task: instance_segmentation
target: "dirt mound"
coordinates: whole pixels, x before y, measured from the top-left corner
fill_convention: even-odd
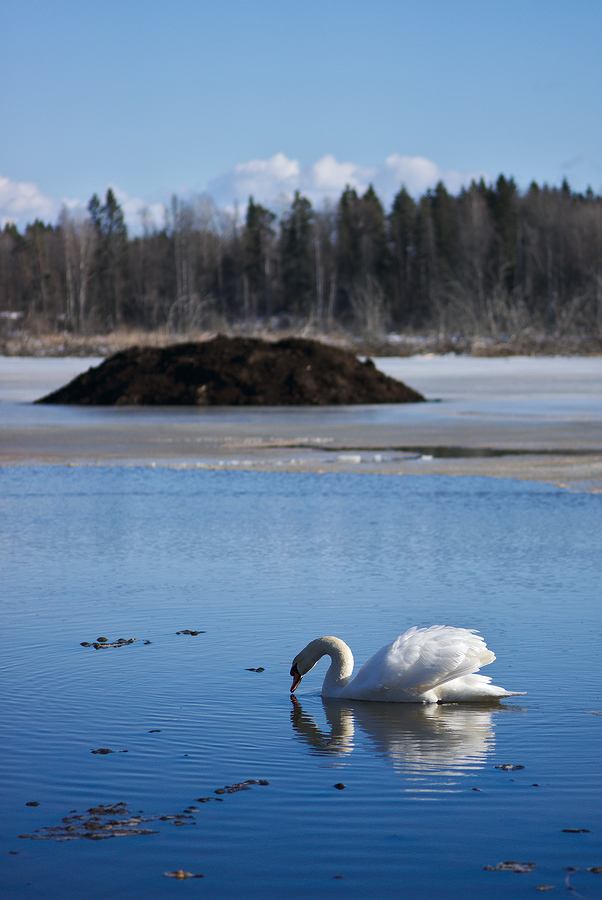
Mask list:
[[[178,344],[163,348],[134,347],[111,356],[98,367],[90,369],[62,388],[35,402],[53,404],[120,405],[323,405],[421,402],[425,399],[421,394],[378,371],[370,359],[362,363],[350,352],[305,339],[291,338],[275,343],[257,339],[219,336],[207,342]]]

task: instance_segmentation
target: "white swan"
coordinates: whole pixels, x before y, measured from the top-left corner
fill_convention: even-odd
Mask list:
[[[332,661],[324,680],[321,693],[323,697],[392,702],[431,702],[482,701],[520,695],[525,692],[513,692],[491,684],[491,678],[474,674],[479,668],[494,661],[495,656],[475,630],[438,625],[425,628],[412,627],[390,644],[382,648],[364,664],[355,677],[351,678],[354,662],[350,648],[340,639],[332,636],[322,637],[312,641],[294,658],[290,674],[293,678],[291,693],[295,691],[303,676],[312,669],[322,656],[329,655]]]

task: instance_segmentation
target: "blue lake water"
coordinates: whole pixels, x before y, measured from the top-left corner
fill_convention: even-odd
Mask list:
[[[223,897],[527,897],[539,886],[572,887],[589,898],[602,896],[602,874],[587,870],[602,866],[602,772],[601,619],[602,495],[567,491],[526,481],[436,476],[330,475],[190,470],[142,466],[17,466],[0,468],[1,677],[0,830],[0,895],[9,898],[165,898],[177,894]],[[408,626],[438,623],[477,628],[499,658],[482,672],[509,689],[529,692],[500,704],[431,706],[321,701],[324,660],[304,679],[294,703],[289,696],[291,659],[312,637],[335,633],[353,648],[357,666]],[[153,831],[89,841],[84,835],[122,818],[133,829]],[[80,646],[99,637],[136,642],[106,649]],[[205,876],[182,885],[163,874],[180,869]],[[490,870],[505,861],[537,864],[527,872]],[[214,791],[248,781],[269,781],[220,795]],[[104,804],[112,813],[88,813]]]

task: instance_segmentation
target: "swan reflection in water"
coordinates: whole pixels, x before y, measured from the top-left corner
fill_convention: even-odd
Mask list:
[[[389,759],[397,771],[416,775],[420,773],[459,774],[482,768],[495,745],[493,713],[504,708],[499,705],[423,704],[391,704],[321,698],[327,722],[327,728],[321,730],[312,714],[305,712],[297,698],[293,696],[292,724],[298,738],[310,746],[312,753],[343,757],[354,750],[356,735],[360,733],[367,736],[379,755]]]

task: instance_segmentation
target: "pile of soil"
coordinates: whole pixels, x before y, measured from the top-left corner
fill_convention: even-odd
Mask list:
[[[51,404],[120,405],[322,405],[420,402],[426,400],[421,394],[378,371],[371,360],[361,363],[351,352],[306,339],[290,338],[274,343],[258,339],[218,336],[206,342],[176,344],[168,347],[133,347],[110,357],[99,366],[90,369],[62,388],[35,402]]]

